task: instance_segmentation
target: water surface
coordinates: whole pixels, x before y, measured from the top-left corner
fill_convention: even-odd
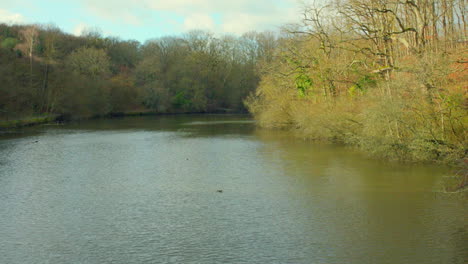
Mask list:
[[[343,147],[301,141],[284,132],[256,129],[249,117],[239,116],[188,116],[142,117],[89,121],[64,125],[50,125],[26,129],[19,132],[0,136],[0,263],[281,263],[357,263],[466,263],[468,255],[468,237],[466,219],[466,201],[462,196],[440,193],[440,179],[450,172],[445,168],[428,165],[402,165],[368,159],[360,153]]]

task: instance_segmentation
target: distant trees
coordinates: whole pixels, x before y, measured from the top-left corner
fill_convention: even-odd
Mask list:
[[[73,72],[81,74],[88,76],[92,78],[100,77],[104,77],[110,73],[110,61],[108,56],[105,50],[92,47],[81,47],[74,51],[67,57],[66,62],[67,66]]]
[[[260,78],[259,65],[272,60],[271,54],[277,40],[274,33],[250,33],[241,37],[231,36],[218,36],[202,31],[193,31],[179,37],[167,37],[151,40],[143,44],[135,41],[102,36],[98,30],[89,30],[79,37],[63,33],[57,28],[51,25],[39,26],[33,25],[21,26],[0,24],[0,72],[1,92],[0,103],[0,117],[16,118],[21,116],[46,113],[67,114],[74,116],[86,116],[101,115],[113,112],[137,111],[182,112],[245,111],[242,101],[257,85]]]
[[[145,89],[147,106],[166,109],[203,112],[208,111],[218,111],[228,109],[239,111],[243,109],[242,101],[257,85],[259,78],[259,73],[256,66],[264,56],[259,48],[261,42],[256,42],[257,47],[250,49],[249,37],[247,35],[240,38],[236,37],[227,37],[217,38],[209,33],[201,31],[192,31],[181,37],[167,37],[150,41],[141,47],[143,57],[136,69],[136,83]]]
[[[9,38],[5,38],[1,43],[1,47],[4,49],[9,50],[13,50],[13,48],[17,45],[18,41],[18,40],[14,38],[8,37]]]

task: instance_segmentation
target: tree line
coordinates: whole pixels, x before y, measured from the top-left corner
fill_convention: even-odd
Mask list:
[[[31,25],[16,26],[0,25],[0,118],[14,118],[32,114],[50,113],[77,116],[92,116],[135,111],[151,111],[161,113],[234,111],[249,110],[261,126],[293,130],[304,138],[341,142],[356,146],[376,155],[392,159],[452,163],[466,159],[468,152],[468,39],[466,11],[467,0],[333,0],[324,5],[304,4],[300,24],[285,26],[281,32],[250,33],[239,36],[218,36],[202,31],[193,31],[181,36],[162,37],[142,43],[103,36],[92,31],[79,37],[64,33],[55,27]]]
[[[468,42],[466,14],[467,2],[462,0],[339,0],[325,5],[304,5],[301,24],[285,27],[286,37],[279,40],[272,63],[262,64],[262,77],[257,91],[246,100],[246,104],[261,126],[291,129],[307,138],[336,141],[357,146],[373,154],[393,159],[447,162],[456,162],[467,158],[468,150],[467,126],[468,122]]]
[[[143,44],[136,41],[103,36],[96,30],[91,30],[77,37],[63,32],[55,26],[43,25],[12,25],[0,24],[0,119],[12,119],[43,114],[57,114],[78,117],[87,117],[135,111],[150,111],[159,113],[245,111],[242,101],[251,91],[255,90],[260,79],[259,63],[272,60],[272,52],[275,46],[277,37],[274,33],[248,33],[241,36],[216,36],[208,32],[200,31],[192,31],[182,36],[170,36],[149,40]]]

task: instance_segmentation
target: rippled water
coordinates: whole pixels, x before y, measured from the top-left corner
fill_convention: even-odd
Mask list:
[[[371,160],[359,153],[342,147],[310,143],[295,139],[285,132],[260,130],[247,117],[237,116],[163,116],[90,121],[59,126],[53,125],[27,129],[15,134],[5,134],[0,137],[0,263],[285,263],[357,263],[467,263],[468,244],[466,199],[461,196],[438,193],[440,178],[449,174],[448,169],[427,165],[401,165]]]

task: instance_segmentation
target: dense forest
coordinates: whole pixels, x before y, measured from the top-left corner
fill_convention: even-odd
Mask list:
[[[466,159],[468,148],[467,126],[468,122],[468,41],[466,9],[467,0],[337,0],[325,5],[304,5],[301,24],[285,26],[281,32],[250,33],[239,36],[219,36],[203,31],[193,31],[181,36],[153,39],[144,43],[105,37],[93,31],[77,36],[66,34],[56,27],[35,25],[0,25],[0,119],[13,119],[44,114],[86,117],[135,112],[172,113],[203,112],[242,112],[248,109],[257,119],[259,126],[292,130],[304,138],[333,141],[357,146],[376,155],[399,160],[434,161],[450,163]]]
[[[468,116],[468,37],[467,33],[466,0],[419,0],[415,1],[387,0],[340,0],[328,5],[306,6],[302,15],[304,23],[288,28],[289,37],[280,40],[272,63],[262,67],[261,83],[255,94],[246,101],[248,107],[262,126],[279,128],[292,129],[305,138],[334,141],[357,146],[378,156],[401,160],[434,161],[449,163],[463,160],[467,166],[468,142],[467,132]]]
[[[54,114],[77,118],[138,111],[143,112],[148,111],[160,113],[201,112],[242,112],[246,109],[241,101],[256,88],[260,78],[258,68],[259,62],[272,60],[271,55],[277,39],[273,33],[249,33],[240,37],[232,36],[215,37],[211,32],[193,31],[179,37],[166,37],[150,40],[143,44],[136,41],[128,41],[107,37],[102,37],[98,30],[92,30],[79,37],[64,33],[58,27],[35,25],[12,25],[0,24],[0,119],[15,119],[47,114]]]

